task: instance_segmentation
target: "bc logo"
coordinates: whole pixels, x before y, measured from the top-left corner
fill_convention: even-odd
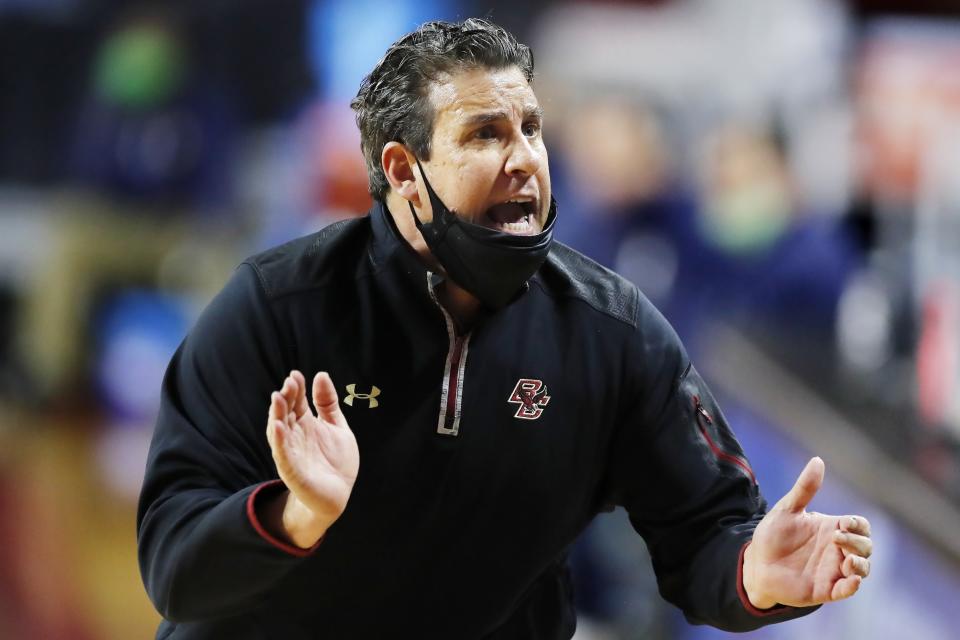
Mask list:
[[[343,402],[347,405],[352,407],[355,399],[365,400],[369,403],[368,408],[372,409],[378,407],[379,403],[377,397],[381,394],[381,390],[377,387],[373,385],[370,393],[355,393],[356,384],[349,384],[345,386],[348,396],[344,398]]]
[[[547,388],[541,380],[531,379],[520,379],[507,402],[519,405],[514,417],[519,419],[534,420],[540,417],[551,398],[547,393]]]

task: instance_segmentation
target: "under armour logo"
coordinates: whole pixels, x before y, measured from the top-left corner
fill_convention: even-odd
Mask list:
[[[370,393],[355,393],[356,384],[349,384],[345,386],[348,396],[344,398],[343,402],[347,405],[352,407],[355,399],[364,400],[369,402],[368,408],[372,409],[378,407],[379,403],[376,398],[380,395],[381,391],[378,387],[372,385],[372,389]]]
[[[547,388],[542,381],[533,379],[520,379],[509,398],[507,402],[519,405],[513,417],[521,419],[534,420],[540,417],[551,397],[547,394]]]

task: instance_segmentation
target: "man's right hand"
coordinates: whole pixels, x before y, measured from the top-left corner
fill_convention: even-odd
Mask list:
[[[279,475],[288,490],[269,505],[265,505],[264,522],[272,532],[302,548],[312,547],[344,511],[358,473],[359,453],[356,440],[340,409],[337,394],[331,379],[325,371],[317,373],[313,381],[312,395],[317,414],[313,413],[307,401],[305,377],[294,369],[285,380],[280,391],[272,393],[267,428],[267,437]]]

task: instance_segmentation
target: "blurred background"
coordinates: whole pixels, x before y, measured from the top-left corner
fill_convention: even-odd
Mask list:
[[[960,597],[960,5],[954,0],[649,0],[645,1],[291,0],[0,0],[0,639],[123,639],[152,637],[159,619],[145,595],[135,561],[135,505],[166,362],[205,304],[244,256],[368,209],[366,178],[349,100],[389,43],[427,19],[490,16],[534,47],[554,186],[560,206],[558,237],[635,282],[669,316],[724,406],[769,499],[782,496],[811,454],[825,458],[828,479],[813,509],[869,516],[877,546],[872,575],[857,597],[804,619],[753,633],[753,638],[956,638]],[[690,626],[660,599],[642,542],[619,511],[599,517],[573,549],[581,640],[727,637],[716,630]]]

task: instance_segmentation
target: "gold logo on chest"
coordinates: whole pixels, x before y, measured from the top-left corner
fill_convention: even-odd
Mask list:
[[[368,402],[368,408],[372,409],[379,406],[379,402],[376,398],[381,394],[381,390],[376,386],[372,386],[370,393],[356,393],[356,384],[348,384],[345,388],[348,394],[343,400],[344,404],[350,406],[354,406],[354,400],[364,400]]]

